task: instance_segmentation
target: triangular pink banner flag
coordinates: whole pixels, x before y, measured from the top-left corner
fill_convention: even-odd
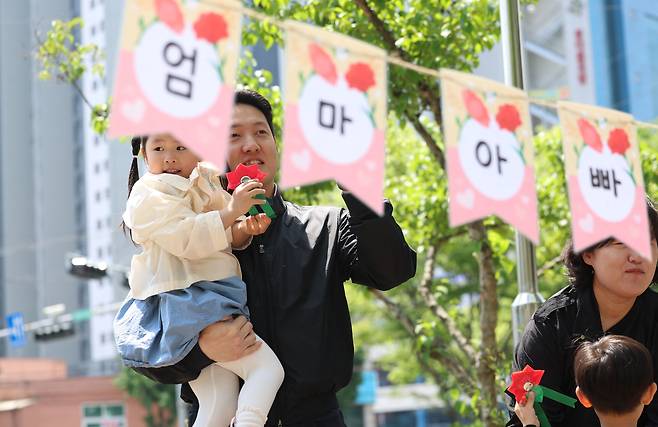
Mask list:
[[[387,88],[385,51],[360,41],[304,24],[287,21],[285,92],[285,108],[281,184],[284,188],[312,183],[334,178],[361,200],[379,214],[383,214],[383,192],[384,174]]]
[[[534,154],[528,100],[523,91],[483,78],[451,70],[441,70],[442,112],[447,161],[450,225],[454,227],[494,214],[517,229],[533,242],[538,243],[539,235],[537,200],[535,185]]]
[[[115,79],[109,131],[109,137],[140,135],[158,133],[170,133],[203,158],[219,168],[224,167],[234,94],[234,85],[240,46],[241,16],[240,3],[232,0],[207,0],[203,2],[186,2],[178,0],[127,1],[125,5],[121,43]]]
[[[648,221],[647,205],[635,126],[631,115],[613,110],[568,102],[559,102],[558,111],[562,129],[566,176],[572,217],[572,232],[575,250],[580,251],[612,236],[632,248],[647,259],[651,259],[650,232]]]

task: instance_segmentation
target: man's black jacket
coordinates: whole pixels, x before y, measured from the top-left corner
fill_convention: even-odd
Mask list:
[[[249,248],[234,252],[240,262],[248,293],[248,305],[255,331],[276,353],[285,370],[285,379],[268,417],[268,424],[282,419],[284,424],[302,422],[335,408],[335,392],[349,383],[352,375],[354,351],[350,318],[343,285],[346,280],[382,290],[390,289],[415,276],[417,255],[406,243],[400,228],[392,217],[392,205],[386,200],[384,217],[379,217],[349,193],[342,193],[348,210],[333,207],[301,206],[285,201],[278,193],[270,201],[277,215],[264,235],[256,236]],[[173,366],[153,369],[137,369],[143,374],[161,383],[184,383],[197,378],[200,369],[213,362],[200,351],[198,344],[184,360]]]

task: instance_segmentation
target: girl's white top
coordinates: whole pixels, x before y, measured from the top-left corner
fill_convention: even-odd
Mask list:
[[[207,163],[199,163],[188,179],[177,175],[147,173],[136,182],[131,191],[123,217],[126,226],[131,230],[133,240],[142,247],[142,252],[132,257],[129,281],[131,290],[128,297],[142,300],[159,293],[185,288],[195,282],[205,280],[219,280],[233,276],[241,277],[240,265],[231,251],[232,233],[229,224],[223,224],[218,211],[226,206],[231,197],[221,186],[218,178],[219,172]]]

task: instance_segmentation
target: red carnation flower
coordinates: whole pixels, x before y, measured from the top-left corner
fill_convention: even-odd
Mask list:
[[[197,38],[205,40],[212,44],[216,44],[220,40],[228,37],[228,26],[226,21],[223,16],[213,12],[200,14],[193,27],[196,34]]]
[[[362,92],[366,92],[371,87],[375,85],[375,79],[373,70],[368,64],[361,62],[356,62],[358,63],[351,64],[346,74],[346,79],[349,87],[354,88]]]
[[[247,177],[251,179],[255,179],[261,182],[267,175],[260,170],[257,164],[246,166],[244,164],[240,163],[235,170],[227,173],[226,175],[228,182],[228,189],[234,189],[241,184],[243,177]]]
[[[498,112],[496,116],[496,120],[500,128],[508,130],[513,133],[517,127],[520,126],[521,122],[520,116],[518,111],[514,105],[508,104],[500,106]]]
[[[155,0],[156,14],[161,21],[176,33],[182,33],[184,26],[184,20],[183,15],[175,0]]]
[[[314,71],[332,85],[336,83],[337,79],[337,71],[330,55],[318,45],[314,43],[309,45],[309,53]]]
[[[511,374],[511,383],[507,390],[511,392],[515,397],[516,401],[522,404],[526,402],[526,395],[525,384],[530,383],[534,386],[539,385],[545,370],[534,370],[527,364],[522,371],[515,372]]]
[[[585,143],[597,152],[601,152],[603,147],[600,137],[595,127],[585,119],[580,118],[577,122],[579,129],[581,135]]]
[[[489,117],[488,112],[484,104],[480,99],[473,91],[469,90],[464,90],[462,93],[462,97],[467,110],[469,115],[485,127],[489,125]]]
[[[610,132],[608,139],[608,145],[612,153],[616,153],[622,155],[624,155],[627,150],[630,146],[629,138],[626,132],[622,129],[616,128]]]

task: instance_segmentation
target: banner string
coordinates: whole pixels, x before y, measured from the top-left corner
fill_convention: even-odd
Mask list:
[[[440,71],[430,68],[418,65],[387,54],[384,60],[389,64],[394,65],[414,71],[418,73],[433,77],[438,79],[442,78]],[[235,8],[225,3],[223,7],[230,9],[239,11],[244,15],[260,21],[266,21],[282,29],[286,29],[285,21],[279,19],[243,6]],[[551,109],[558,109],[557,101],[549,100],[533,97],[526,97],[529,103],[542,106]],[[633,120],[633,123],[638,127],[658,130],[658,124],[651,123]],[[221,6],[211,0],[201,0],[198,2],[210,6],[222,8]]]

